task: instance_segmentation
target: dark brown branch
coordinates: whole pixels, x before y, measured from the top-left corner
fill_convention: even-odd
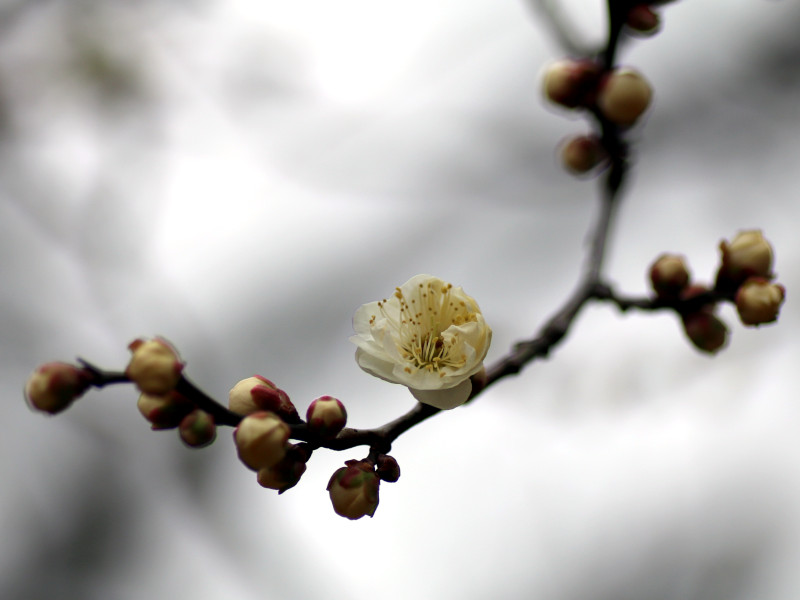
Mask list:
[[[242,416],[229,410],[207,395],[186,378],[182,377],[179,381],[175,391],[190,399],[199,408],[212,416],[217,425],[226,425],[235,427],[240,423]]]
[[[706,306],[713,305],[719,302],[734,302],[734,294],[715,290],[711,290],[688,298],[632,297],[619,296],[609,286],[601,284],[596,287],[594,299],[613,303],[623,312],[633,309],[647,311],[670,310],[680,315],[694,313]]]

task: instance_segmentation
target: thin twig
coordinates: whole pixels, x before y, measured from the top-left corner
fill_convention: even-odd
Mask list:
[[[595,54],[598,50],[591,47],[587,44],[579,40],[578,34],[565,17],[559,4],[553,0],[530,0],[529,4],[549,25],[548,30],[552,32],[558,44],[564,52],[573,56],[586,56]]]

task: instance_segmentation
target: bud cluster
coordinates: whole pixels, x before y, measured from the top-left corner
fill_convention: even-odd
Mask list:
[[[376,463],[368,459],[362,460],[349,460],[345,462],[346,466],[335,471],[330,480],[327,487],[334,511],[341,516],[354,521],[367,515],[372,517],[379,503],[379,485],[382,480],[389,483],[398,481],[400,474],[400,469],[395,459],[389,455],[379,454]]]
[[[237,382],[229,392],[229,410],[244,416],[234,432],[234,439],[239,457],[247,467],[257,472],[257,480],[260,485],[282,493],[297,484],[304,472],[313,447],[307,444],[290,444],[291,426],[304,424],[288,395],[270,380],[260,375],[256,375]],[[328,440],[336,437],[346,424],[347,414],[343,404],[337,399],[330,396],[323,396],[314,400],[306,410],[307,432],[320,440]]]
[[[724,322],[715,314],[717,300],[733,300],[741,321],[745,326],[756,326],[776,321],[786,294],[785,288],[780,284],[772,283],[773,250],[770,244],[763,236],[760,230],[741,231],[729,242],[724,240],[720,243],[721,259],[713,289],[693,283],[685,260],[682,256],[662,253],[650,267],[650,282],[658,300],[675,308],[680,314],[685,332],[690,341],[701,351],[714,353],[723,348],[727,340],[728,329]],[[697,306],[698,299],[707,297],[709,301],[703,301]]]
[[[545,69],[542,83],[544,95],[549,102],[570,110],[583,110],[594,115],[604,126],[609,125],[616,128],[627,128],[636,125],[651,104],[653,93],[652,88],[641,72],[629,67],[618,67],[602,63],[599,58],[564,58],[554,62]],[[619,155],[621,149],[604,147],[599,137],[590,135],[580,135],[564,140],[560,150],[560,160],[568,171],[576,175],[591,173],[610,164],[609,151]],[[630,3],[626,9],[620,4],[615,10],[624,10],[625,32],[642,37],[652,36],[660,30],[661,23],[659,15],[654,9],[655,2],[643,1],[639,3]]]
[[[259,375],[255,375],[238,382],[229,392],[229,409],[238,414],[247,415],[260,411],[268,411],[274,413],[287,423],[299,423],[300,419],[297,410],[285,392],[277,387],[271,380]]]

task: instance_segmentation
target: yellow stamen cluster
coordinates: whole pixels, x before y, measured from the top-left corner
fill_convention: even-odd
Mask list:
[[[446,375],[445,369],[458,369],[466,364],[466,355],[459,351],[461,346],[458,342],[459,331],[455,329],[448,331],[451,326],[458,326],[476,320],[476,315],[464,301],[454,299],[450,293],[452,284],[437,281],[418,284],[413,297],[407,299],[399,286],[393,295],[399,302],[399,315],[393,315],[394,311],[387,310],[387,299],[377,303],[380,312],[392,329],[393,336],[402,357],[409,363],[404,369],[408,374],[423,369],[429,372],[437,372],[441,378]],[[377,315],[371,315],[370,325],[375,323]]]

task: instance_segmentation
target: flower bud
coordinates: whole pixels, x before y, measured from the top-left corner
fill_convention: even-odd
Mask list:
[[[334,438],[344,427],[347,420],[347,413],[342,403],[337,399],[330,396],[322,396],[312,402],[307,411],[306,419],[310,430],[323,438]]]
[[[149,340],[137,339],[128,346],[133,354],[125,371],[126,376],[144,393],[158,395],[165,394],[174,389],[181,377],[181,373],[185,365],[181,362],[177,353],[170,343],[159,337]]]
[[[619,125],[626,126],[632,125],[647,110],[652,98],[652,90],[650,85],[639,72],[629,68],[620,68],[610,73],[601,84],[597,104],[602,114],[610,121]]]
[[[778,284],[774,284],[763,278],[752,277],[745,281],[737,291],[735,301],[740,318],[743,324],[753,326],[773,322],[777,319],[781,306],[785,298],[785,288]]]
[[[685,333],[695,347],[704,352],[714,354],[724,347],[727,340],[728,329],[724,322],[717,317],[710,310],[702,310],[691,313],[682,316],[682,321]]]
[[[344,463],[348,466],[338,469],[332,476],[327,487],[334,510],[339,515],[352,520],[358,519],[366,515],[373,516],[379,501],[378,494],[380,481],[374,471],[372,464],[366,461],[349,460]]]
[[[24,394],[27,402],[31,408],[51,414],[56,414],[66,409],[75,400],[85,393],[92,381],[92,376],[87,370],[62,362],[50,362],[40,366],[29,376],[24,389]]]
[[[734,288],[750,277],[772,278],[771,273],[773,254],[771,245],[763,236],[760,230],[749,230],[738,233],[730,243],[724,240],[720,242],[720,248],[722,255],[721,265],[717,277],[717,287],[728,288]]]
[[[560,153],[562,162],[566,169],[574,174],[582,174],[587,173],[603,162],[606,158],[606,153],[596,136],[590,136],[584,135],[571,138],[562,145]]]
[[[282,460],[271,467],[267,467],[259,470],[257,474],[258,483],[263,487],[276,490],[281,494],[296,485],[303,474],[306,470],[306,463],[308,459],[308,452],[298,445],[290,445],[287,450],[286,454]]]
[[[655,260],[650,269],[650,278],[651,284],[657,296],[664,298],[673,298],[678,296],[688,286],[690,279],[690,275],[685,261],[682,256],[670,254],[662,254]]]
[[[183,418],[179,426],[179,434],[181,439],[187,446],[195,448],[200,448],[211,444],[216,439],[216,426],[213,417],[201,409],[195,409]]]
[[[376,474],[381,480],[390,483],[396,482],[400,476],[400,468],[396,460],[392,456],[383,454],[378,456],[376,467]]]
[[[593,96],[600,78],[601,70],[599,64],[587,59],[578,60],[568,59],[563,59],[553,63],[545,69],[543,85],[545,97],[552,102],[570,108],[592,104]]]
[[[287,423],[299,423],[300,419],[296,409],[286,393],[280,389],[271,381],[259,375],[240,380],[229,392],[229,409],[237,414],[246,415],[260,411],[268,411],[274,413]]]
[[[193,410],[194,404],[181,394],[174,390],[164,395],[141,394],[137,402],[137,407],[146,420],[150,421],[153,430],[176,428],[187,414]]]
[[[265,411],[259,411],[246,416],[235,429],[234,438],[240,460],[252,470],[257,471],[274,465],[283,459],[286,453],[286,445],[291,431],[289,426],[274,413]]]
[[[626,24],[629,29],[639,35],[645,37],[655,35],[660,29],[660,16],[655,12],[646,4],[640,4],[632,8],[628,14]]]

